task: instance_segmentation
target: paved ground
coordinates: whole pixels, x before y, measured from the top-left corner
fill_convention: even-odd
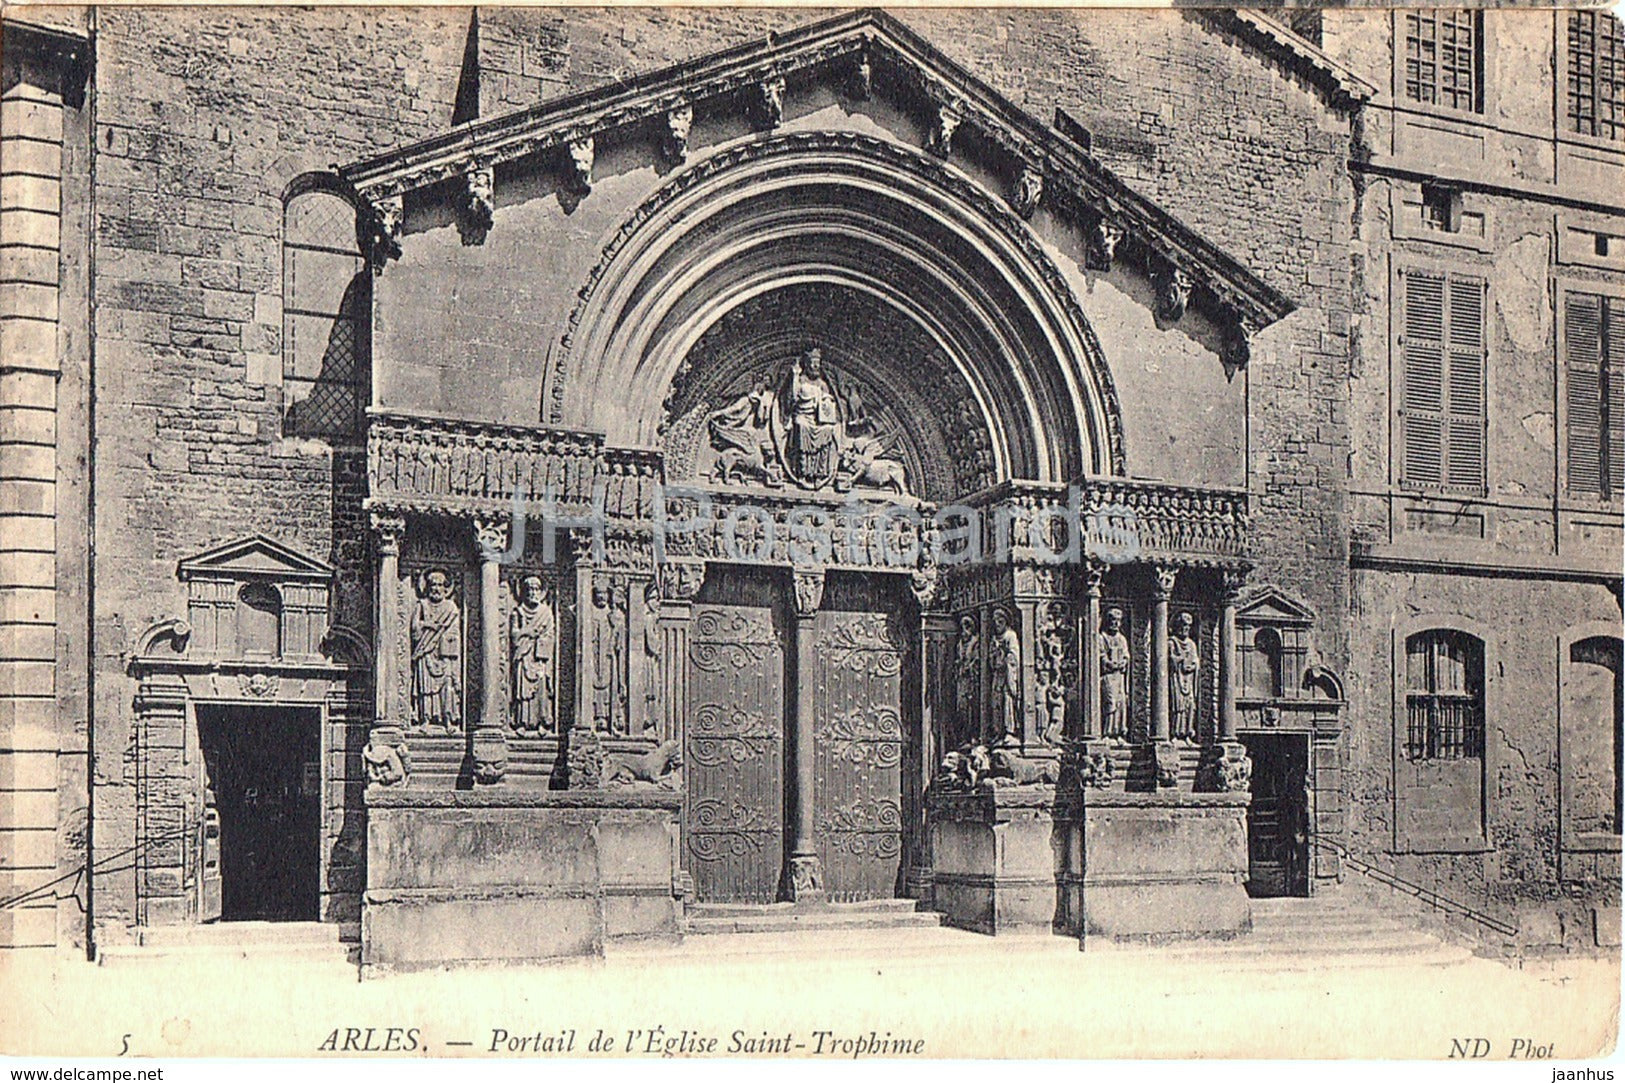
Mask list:
[[[1154,950],[1080,952],[1060,937],[1004,942],[946,929],[911,938],[892,933],[813,938],[756,956],[730,955],[727,944],[692,941],[679,951],[624,950],[603,961],[524,969],[421,973],[357,982],[354,969],[331,963],[202,958],[102,968],[79,962],[11,967],[0,1000],[0,1044],[7,1052],[117,1054],[128,1034],[131,1054],[316,1056],[335,1030],[383,1049],[390,1027],[416,1028],[416,1045],[432,1055],[488,1055],[494,1040],[560,1036],[573,1028],[578,1056],[600,1026],[622,1046],[629,1028],[646,1032],[636,1040],[641,1053],[657,1025],[671,1041],[686,1029],[726,1055],[737,1031],[746,1039],[791,1037],[814,1053],[820,1030],[842,1040],[872,1033],[922,1043],[927,1056],[1220,1057],[1446,1057],[1454,1037],[1483,1036],[1505,1057],[1515,1037],[1550,1044],[1559,1059],[1599,1055],[1615,1042],[1620,989],[1618,963],[1576,960],[1512,968],[1476,957],[1418,967],[1392,958],[1358,966],[1347,960],[1228,958],[1219,950],[1170,957]]]

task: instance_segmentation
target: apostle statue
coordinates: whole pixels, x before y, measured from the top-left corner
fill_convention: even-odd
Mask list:
[[[1006,738],[1020,739],[1021,651],[1019,635],[1011,625],[1009,615],[1003,609],[996,609],[993,615],[995,643],[992,661],[991,704],[993,712],[991,732],[988,743],[993,746]]]
[[[785,389],[785,408],[789,421],[785,452],[792,472],[805,483],[820,484],[833,476],[838,462],[841,421],[835,391],[824,372],[821,351],[815,347],[809,349],[793,364]]]
[[[518,601],[513,610],[509,621],[511,660],[511,714],[513,727],[520,732],[552,732],[555,727],[555,658],[557,631],[556,617],[546,598],[541,577],[527,574],[521,581]]]
[[[1173,633],[1169,643],[1169,700],[1170,734],[1173,738],[1195,741],[1197,736],[1197,676],[1199,668],[1199,647],[1192,635],[1193,619],[1189,612],[1180,612],[1175,617]]]
[[[592,606],[589,615],[589,659],[592,669],[593,718],[595,730],[624,732],[626,728],[627,671],[626,667],[627,629],[627,591],[624,584],[613,584],[605,578],[595,577],[592,588]]]
[[[658,732],[662,722],[662,668],[663,634],[659,626],[660,594],[658,582],[652,579],[644,589],[643,650],[644,654],[644,712],[643,727],[645,731],[654,730]]]
[[[419,725],[453,730],[462,726],[462,633],[460,609],[452,596],[449,576],[442,570],[432,570],[425,575],[423,593],[413,612],[409,625],[412,661],[411,682],[414,716]]]
[[[1104,615],[1099,636],[1100,697],[1102,736],[1109,738],[1123,739],[1128,737],[1129,723],[1128,696],[1127,683],[1131,657],[1129,643],[1122,627],[1123,615],[1121,608],[1111,607]]]
[[[978,680],[981,661],[977,618],[973,613],[961,616],[959,634],[955,649],[954,680],[956,711],[955,723],[962,740],[969,741],[980,736],[978,732]]]

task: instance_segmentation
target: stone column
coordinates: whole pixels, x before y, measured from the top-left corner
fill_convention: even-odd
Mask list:
[[[1087,741],[1098,738],[1101,732],[1100,657],[1100,601],[1105,568],[1102,564],[1091,562],[1085,567],[1085,607],[1081,646],[1083,663],[1080,736]]]
[[[499,594],[501,587],[499,559],[508,546],[509,525],[505,519],[475,519],[474,530],[479,552],[481,579],[480,597],[482,700],[479,716],[471,731],[470,740],[475,782],[489,785],[502,781],[507,767],[507,748],[503,723],[506,713],[502,692],[504,681],[503,635]]]
[[[375,583],[374,716],[363,758],[370,783],[392,785],[407,782],[411,767],[404,730],[404,719],[396,714],[399,675],[396,671],[396,646],[400,639],[402,615],[399,611],[399,554],[405,527],[404,516],[372,512],[371,523],[377,549],[377,574]]]
[[[793,843],[788,861],[787,876],[790,900],[802,905],[820,905],[826,900],[821,862],[817,852],[814,831],[814,800],[815,778],[814,749],[814,687],[812,676],[816,666],[814,624],[824,588],[824,572],[794,573],[795,616],[793,634],[796,663],[796,690],[792,740],[796,782],[792,821]]]
[[[1166,565],[1153,568],[1155,576],[1151,656],[1151,718],[1156,780],[1159,787],[1168,788],[1177,785],[1179,766],[1178,748],[1170,739],[1168,629],[1169,602],[1177,579],[1177,569]]]
[[[1219,694],[1218,741],[1208,758],[1211,766],[1207,774],[1206,788],[1222,792],[1237,792],[1249,789],[1252,764],[1245,745],[1237,739],[1236,688],[1237,682],[1237,651],[1235,622],[1238,592],[1244,580],[1244,572],[1225,571],[1222,580],[1222,605],[1219,626],[1219,655],[1218,664]]]

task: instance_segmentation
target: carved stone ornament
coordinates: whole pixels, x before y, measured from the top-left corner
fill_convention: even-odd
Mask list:
[[[646,752],[639,754],[626,753],[610,754],[605,762],[604,785],[615,786],[649,784],[665,789],[680,789],[683,763],[680,741],[671,739]]]
[[[1030,218],[1036,210],[1042,197],[1044,186],[1044,178],[1042,172],[1031,166],[1024,167],[1012,193],[1011,204],[1018,215],[1024,219]]]
[[[280,690],[280,678],[263,672],[238,673],[238,682],[240,693],[246,697],[269,699],[277,697]]]
[[[664,160],[672,164],[682,163],[687,160],[688,144],[694,113],[692,105],[684,101],[670,109],[665,116],[665,128],[661,142],[661,154]]]
[[[1089,233],[1086,256],[1086,264],[1090,270],[1107,272],[1111,270],[1117,247],[1124,238],[1124,231],[1109,220],[1103,217],[1098,219]]]
[[[1221,758],[1217,761],[1214,781],[1217,789],[1222,792],[1245,792],[1249,790],[1252,772],[1252,761],[1244,746],[1238,742],[1226,742],[1221,747]]]
[[[470,749],[473,779],[481,785],[492,785],[503,781],[507,768],[507,747],[500,730],[493,726],[483,726],[475,729],[471,736]]]
[[[553,603],[540,576],[527,574],[519,582],[508,622],[510,722],[519,733],[552,734],[555,728],[557,631],[558,625]]]
[[[465,242],[482,244],[492,225],[495,207],[494,196],[494,170],[488,166],[472,169],[466,174],[459,207],[461,218],[460,224]]]
[[[1227,372],[1231,374],[1246,367],[1250,362],[1254,329],[1250,321],[1238,316],[1232,325],[1226,328],[1221,348],[1221,360]]]
[[[463,640],[462,613],[452,591],[451,579],[445,571],[436,569],[425,573],[418,586],[420,598],[412,613],[409,624],[411,659],[410,680],[414,719],[418,725],[449,732],[462,728],[463,693]]]
[[[927,141],[927,148],[937,156],[945,158],[951,154],[953,136],[963,119],[963,115],[957,106],[952,103],[938,104],[933,127]]]
[[[990,751],[991,770],[988,777],[995,787],[1035,785],[1053,785],[1060,780],[1060,762],[1052,758],[1031,758],[1020,755],[1017,751],[1007,748],[995,748]]]
[[[1181,762],[1179,746],[1172,742],[1160,741],[1152,744],[1155,780],[1158,788],[1169,789],[1177,786]]]
[[[776,77],[762,81],[758,86],[758,99],[756,109],[758,125],[767,129],[776,128],[782,123],[786,90],[786,83],[783,77]]]
[[[717,454],[709,476],[721,485],[750,480],[774,489],[789,483],[813,491],[830,487],[838,491],[869,489],[904,495],[908,490],[903,462],[889,454],[899,439],[895,433],[880,433],[857,388],[825,364],[820,348],[809,348],[774,381],[760,376],[749,390],[707,417],[710,446]]]
[[[868,47],[857,53],[850,84],[852,97],[864,101],[869,100],[873,91],[873,67]]]
[[[372,511],[370,515],[370,523],[380,555],[391,555],[398,556],[400,552],[401,542],[405,532],[405,518],[400,515]]]
[[[506,551],[509,541],[509,521],[504,518],[486,519],[480,518],[474,520],[473,525],[477,546],[482,558],[486,560],[496,560]]]
[[[1111,787],[1114,781],[1115,771],[1115,764],[1108,751],[1090,751],[1083,754],[1078,761],[1077,770],[1080,783],[1087,788],[1103,789]]]
[[[1194,620],[1190,613],[1180,612],[1175,617],[1169,643],[1168,665],[1170,733],[1173,738],[1194,741],[1197,737],[1198,690],[1200,686],[1200,648],[1193,634]]]
[[[910,576],[910,587],[921,607],[925,608],[931,605],[936,596],[939,583],[939,568],[933,564],[913,571]]]
[[[1178,574],[1178,569],[1170,566],[1158,566],[1154,568],[1155,577],[1154,596],[1159,599],[1166,600],[1171,596],[1174,590]]]
[[[1192,285],[1190,277],[1181,269],[1172,266],[1163,268],[1157,278],[1157,295],[1158,313],[1164,320],[1175,321],[1182,317],[1188,306]]]
[[[791,896],[794,901],[820,897],[824,894],[824,880],[820,857],[813,856],[793,856],[789,862],[789,868],[791,883]]]
[[[370,783],[383,786],[391,786],[405,783],[411,774],[411,762],[407,744],[400,728],[395,726],[378,726],[373,729],[362,753],[362,760]]]
[[[370,202],[370,212],[365,217],[363,246],[374,274],[380,274],[387,260],[398,259],[401,255],[400,237],[404,219],[404,204],[401,195],[394,195]]]
[[[697,595],[704,581],[705,575],[705,567],[703,563],[693,562],[671,561],[661,565],[659,578],[661,597],[676,602],[690,602]]]
[[[571,188],[583,196],[591,191],[591,177],[594,165],[595,153],[595,144],[593,135],[588,133],[568,140],[566,145],[571,171]]]
[[[796,572],[793,577],[795,604],[798,615],[805,617],[816,613],[821,605],[825,582],[825,577],[822,571],[816,572]]]
[[[567,760],[568,776],[568,788],[573,790],[601,788],[603,784],[606,754],[597,730],[577,728],[570,731]]]

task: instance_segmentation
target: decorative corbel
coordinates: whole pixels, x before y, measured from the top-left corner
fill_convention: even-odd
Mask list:
[[[945,159],[950,156],[953,137],[963,118],[963,113],[955,102],[938,102],[934,125],[926,146],[933,153]]]
[[[569,138],[565,144],[571,166],[571,188],[580,195],[587,195],[591,189],[591,176],[594,164],[595,152],[595,142],[592,134],[588,132]]]
[[[1027,164],[1023,168],[1011,195],[1011,206],[1022,219],[1029,219],[1036,210],[1043,195],[1044,179],[1042,171],[1033,165]]]
[[[403,197],[398,194],[369,201],[368,212],[365,216],[365,234],[363,238],[363,247],[374,274],[381,274],[387,260],[400,258],[402,253],[400,238],[404,217]]]
[[[786,88],[786,81],[781,75],[764,80],[758,84],[757,118],[760,126],[766,129],[776,128],[782,123]]]
[[[463,192],[460,200],[461,230],[465,243],[482,244],[492,225],[494,216],[494,170],[489,165],[472,167],[465,175]]]
[[[1089,233],[1086,256],[1086,264],[1089,269],[1102,272],[1109,272],[1112,267],[1116,249],[1124,237],[1124,231],[1107,218],[1103,216],[1098,219]]]
[[[667,111],[665,115],[665,129],[661,142],[661,155],[668,163],[677,164],[686,161],[688,143],[694,114],[692,104],[683,101]]]
[[[1249,365],[1253,338],[1256,333],[1256,327],[1252,320],[1238,314],[1226,329],[1221,349],[1221,359],[1227,374],[1231,375]]]
[[[1158,315],[1168,321],[1176,321],[1182,317],[1188,306],[1192,284],[1190,277],[1182,270],[1168,263],[1158,274],[1156,280]]]

